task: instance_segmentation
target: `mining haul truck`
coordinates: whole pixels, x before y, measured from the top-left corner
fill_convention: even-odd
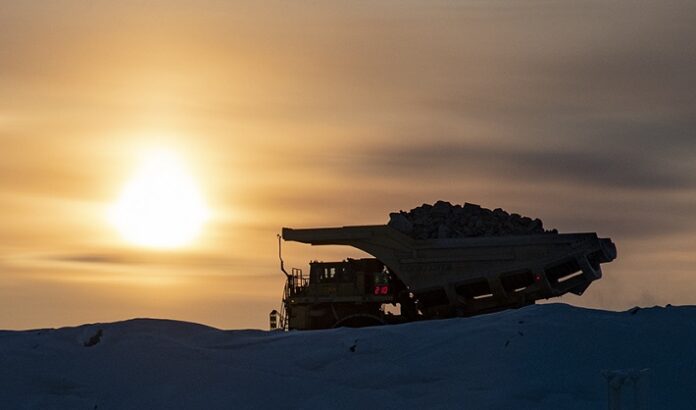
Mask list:
[[[375,258],[349,259],[338,262],[310,262],[308,275],[298,268],[286,272],[281,258],[281,269],[286,276],[282,309],[271,313],[271,327],[288,330],[322,329],[345,326],[356,327],[475,315],[534,304],[536,300],[545,299],[569,293],[581,295],[593,281],[602,277],[601,265],[616,258],[616,247],[609,238],[598,238],[597,233],[543,234],[510,236],[415,239],[388,225],[331,227],[329,228],[299,229],[282,228],[282,239],[315,245],[348,245],[366,252]]]

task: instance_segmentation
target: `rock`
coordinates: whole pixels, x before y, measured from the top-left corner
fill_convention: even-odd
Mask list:
[[[391,213],[388,225],[417,239],[453,238],[460,237],[518,235],[541,234],[558,234],[557,230],[553,229],[548,231],[544,230],[542,220],[534,219],[515,213],[510,214],[501,208],[491,210],[472,203],[466,203],[462,206],[439,200],[434,205],[424,204],[407,212]]]
[[[98,329],[97,332],[90,337],[85,341],[83,342],[83,346],[87,347],[91,347],[97,345],[101,340],[103,333],[102,329]]]
[[[402,232],[407,233],[411,233],[413,230],[413,224],[404,214],[400,213],[390,213],[390,220],[388,225]]]
[[[437,237],[440,238],[448,238],[450,234],[450,230],[446,225],[442,224],[438,226],[438,232]]]
[[[442,201],[437,201],[433,207],[432,206],[431,214],[436,215],[440,215],[444,216],[449,214],[450,213],[453,206],[448,202]]]

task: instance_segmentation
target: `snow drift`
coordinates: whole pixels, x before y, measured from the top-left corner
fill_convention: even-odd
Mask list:
[[[696,307],[675,307],[639,309],[619,313],[550,304],[465,319],[452,319],[373,328],[281,333],[251,330],[225,331],[191,323],[144,319],[71,328],[0,332],[0,409],[343,409],[364,408],[403,409],[606,409],[608,387],[600,372],[605,369],[650,368],[649,395],[650,409],[693,409],[696,402],[693,380],[696,376]]]

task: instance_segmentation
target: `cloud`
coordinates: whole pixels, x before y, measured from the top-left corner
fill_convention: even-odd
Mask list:
[[[246,266],[253,265],[253,261],[248,259],[227,257],[223,255],[206,253],[182,252],[170,253],[172,252],[136,251],[130,251],[91,253],[59,253],[26,255],[22,257],[7,259],[11,263],[20,261],[20,265],[26,265],[58,263],[66,263],[75,266],[82,265],[86,268],[92,267],[96,269],[121,266],[126,267],[131,266],[135,268],[162,267],[168,269],[178,269],[190,271],[197,268],[212,271],[219,269],[228,270],[233,274]]]
[[[652,191],[687,190],[696,189],[696,166],[687,155],[671,156],[667,153],[658,151],[628,149],[624,151],[613,150],[610,143],[606,148],[591,142],[588,146],[569,149],[531,145],[527,147],[478,144],[469,142],[441,141],[434,140],[429,143],[384,146],[356,156],[358,163],[347,161],[343,164],[376,175],[386,175],[397,178],[407,175],[419,182],[426,182],[435,178],[456,175],[466,178],[487,178],[504,179],[511,184],[529,181],[539,184],[550,182],[590,186],[603,190],[639,190]],[[696,142],[685,141],[684,146],[690,149]]]

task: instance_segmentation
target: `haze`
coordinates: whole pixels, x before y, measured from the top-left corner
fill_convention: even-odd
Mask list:
[[[567,232],[595,231],[616,241],[620,255],[582,297],[568,296],[560,300],[580,306],[622,309],[637,305],[696,304],[696,92],[696,5],[689,1],[580,1],[576,2],[518,1],[253,2],[193,1],[80,1],[0,2],[0,328],[29,328],[152,317],[194,321],[226,328],[267,327],[268,311],[279,306],[284,278],[278,270],[276,235],[282,226],[296,227],[386,223],[389,213],[442,199],[457,203],[472,202],[544,219],[545,225]],[[152,251],[127,244],[107,222],[106,214],[137,164],[138,153],[155,146],[183,155],[212,213],[197,242],[177,250]],[[316,248],[287,244],[287,265],[305,268],[310,259],[340,259],[361,253],[341,248]]]

